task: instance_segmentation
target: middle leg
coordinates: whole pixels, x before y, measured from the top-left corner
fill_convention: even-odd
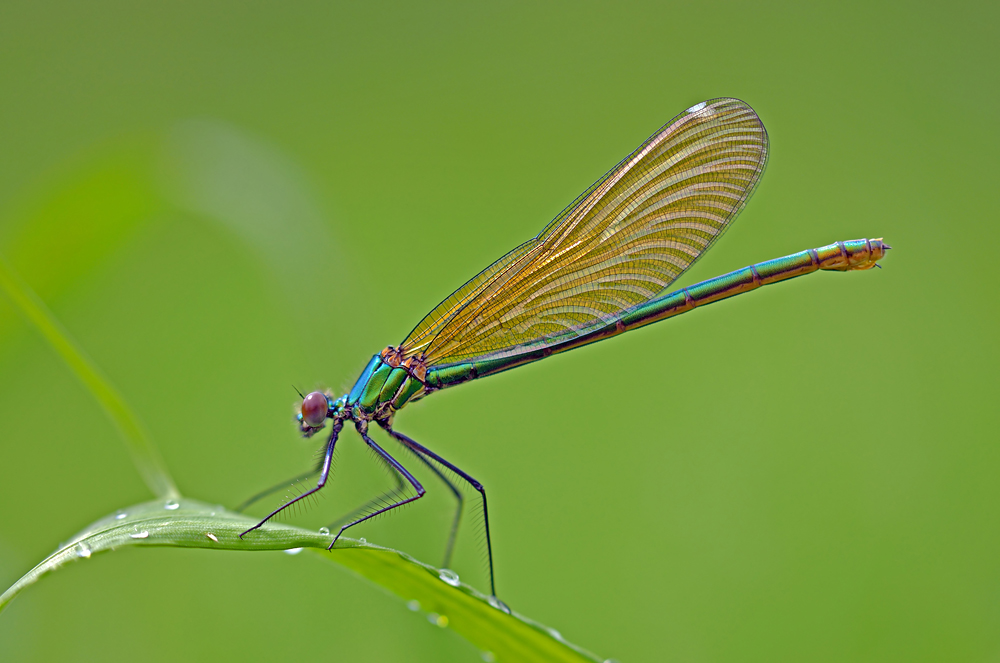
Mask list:
[[[368,446],[406,480],[416,491],[416,495],[395,502],[341,526],[327,550],[331,550],[339,538],[347,529],[377,516],[421,498],[427,492],[414,476],[394,458],[377,444],[372,438],[367,435],[367,422],[356,422],[355,427]]]
[[[442,568],[449,568],[460,523],[464,508],[464,495],[434,463],[417,450],[400,440],[387,421],[381,420],[377,424],[401,443],[403,447],[411,452],[413,456],[434,473],[441,481],[445,483],[457,501],[456,508],[448,538]]]

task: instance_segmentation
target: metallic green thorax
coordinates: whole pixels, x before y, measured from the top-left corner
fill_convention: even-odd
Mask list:
[[[423,390],[426,385],[414,377],[403,367],[393,367],[384,362],[381,355],[374,355],[346,398],[347,406],[359,408],[364,415],[382,418],[401,408]]]
[[[360,410],[363,418],[388,418],[407,403],[440,389],[497,373],[562,352],[598,341],[763,286],[821,270],[846,271],[870,269],[883,256],[887,247],[879,239],[841,242],[753,265],[664,295],[637,306],[602,326],[567,334],[565,340],[540,349],[522,348],[507,355],[427,368],[425,379],[421,381],[405,366],[392,367],[380,354],[373,357],[346,398],[346,405]]]

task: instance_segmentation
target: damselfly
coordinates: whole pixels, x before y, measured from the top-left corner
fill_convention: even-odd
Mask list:
[[[369,435],[370,423],[376,424],[446,484],[459,501],[446,548],[444,567],[449,563],[462,510],[462,493],[446,475],[446,469],[479,492],[484,520],[491,593],[496,597],[486,492],[481,482],[426,447],[394,429],[394,416],[402,407],[439,390],[481,378],[622,333],[766,285],[821,270],[847,271],[871,269],[889,248],[880,238],[844,241],[756,264],[667,294],[666,290],[726,231],[750,197],[764,171],[768,155],[768,135],[752,107],[734,98],[717,98],[697,104],[678,115],[590,187],[533,238],[493,263],[434,308],[398,346],[389,346],[371,359],[349,393],[338,398],[317,391],[304,396],[298,420],[301,433],[308,438],[332,421],[320,466],[304,477],[319,474],[316,486],[289,500],[244,534],[259,528],[283,510],[321,489],[326,484],[338,437],[346,421],[351,422],[366,444],[393,471],[397,489],[350,515],[332,536],[331,549],[344,530],[424,496],[423,484]]]

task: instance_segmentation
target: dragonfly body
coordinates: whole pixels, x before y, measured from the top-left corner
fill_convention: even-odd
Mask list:
[[[428,367],[420,362],[400,360],[401,349],[391,346],[372,358],[349,393],[338,400],[329,402],[331,411],[337,412],[344,408],[353,408],[352,419],[388,419],[407,404],[441,389],[491,375],[623,333],[762,286],[790,279],[820,270],[846,271],[871,269],[885,255],[886,247],[881,239],[862,239],[836,243],[749,266],[670,293],[633,308],[618,319],[582,334],[574,334],[562,342],[536,350],[525,348],[522,352],[496,359]]]
[[[534,238],[514,249],[453,293],[426,316],[401,343],[373,356],[349,393],[337,399],[316,391],[304,397],[298,420],[301,433],[308,438],[332,421],[316,487],[286,502],[244,535],[326,484],[338,435],[348,421],[396,479],[396,488],[346,517],[329,548],[346,529],[422,497],[426,490],[414,476],[369,436],[369,423],[376,423],[449,487],[458,501],[445,556],[447,567],[462,512],[463,495],[449,479],[447,470],[480,492],[492,591],[495,597],[492,549],[485,491],[482,484],[451,463],[393,428],[394,414],[408,404],[441,389],[491,375],[608,338],[767,285],[822,270],[853,271],[874,268],[889,247],[878,238],[844,241],[755,264],[670,293],[667,288],[725,232],[755,189],[767,161],[768,137],[757,115],[741,100],[723,98],[702,102],[678,115],[582,194]]]

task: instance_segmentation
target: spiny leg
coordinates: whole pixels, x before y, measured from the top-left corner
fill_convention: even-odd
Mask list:
[[[426,492],[422,485],[394,458],[366,434],[367,424],[363,422],[357,422],[355,427],[368,446],[384,460],[397,472],[404,477],[417,492],[414,496],[400,500],[353,521],[341,527],[328,548],[330,551],[338,539],[347,529],[381,514],[421,498]]]
[[[464,496],[458,488],[449,480],[447,476],[430,461],[418,452],[403,445],[414,457],[438,477],[451,491],[458,503],[449,534],[442,568],[449,568],[458,529],[463,512]],[[329,526],[331,530],[337,528],[344,523],[367,511],[377,505],[384,505],[386,500],[391,500],[402,494],[405,482],[402,475],[386,463],[395,481],[395,486],[391,489],[377,498],[366,503],[332,522]],[[378,422],[382,427],[386,427],[385,422]]]
[[[446,484],[458,502],[455,514],[452,523],[448,539],[442,568],[449,568],[464,506],[464,496],[458,488],[429,460],[423,454],[400,440],[386,421],[378,421],[379,425],[402,444],[407,449],[411,451],[414,456]]]
[[[486,534],[486,538],[490,576],[491,594],[496,597],[490,532],[488,518],[487,501],[484,487],[471,476],[433,452],[406,436],[392,429],[388,424],[380,422],[383,428],[393,437],[412,450],[439,463],[453,472],[467,482],[480,493],[482,499],[484,523]]]
[[[354,519],[360,514],[365,512],[377,505],[384,505],[386,500],[392,500],[403,493],[406,483],[403,477],[400,473],[373,450],[371,450],[377,460],[384,464],[395,483],[394,487],[376,498],[369,501],[354,509],[330,523],[328,527],[332,530],[338,528],[344,523]]]
[[[321,449],[316,460],[316,468],[274,485],[254,495],[246,500],[233,510],[241,513],[255,503],[266,497],[314,476],[320,473],[323,468],[326,449]]]
[[[256,494],[245,501],[233,510],[237,512],[242,512],[247,508],[258,501],[287,487],[314,476],[322,471],[322,461],[320,466],[312,470],[280,483],[274,485],[267,489]]]
[[[339,433],[342,428],[342,420],[336,419],[333,425],[320,471],[320,476],[315,487],[290,500],[280,507],[273,511],[256,525],[245,531],[239,535],[241,538],[248,533],[259,528],[276,515],[290,506],[315,493],[325,486],[330,470],[332,458]]]

